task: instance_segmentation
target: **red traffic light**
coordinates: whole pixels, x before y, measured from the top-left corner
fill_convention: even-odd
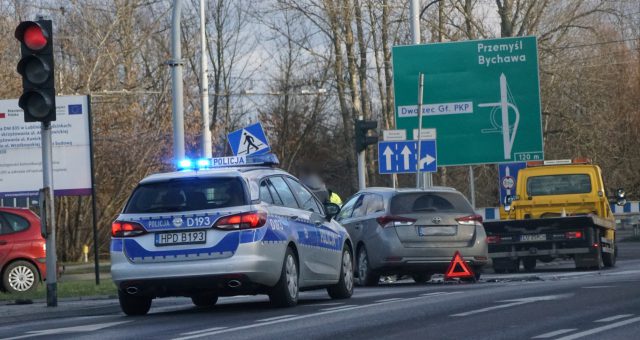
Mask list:
[[[17,28],[15,32],[15,37],[20,41],[28,48],[33,51],[37,51],[41,50],[47,46],[48,42],[48,33],[42,29],[42,28],[38,23],[34,22],[26,21],[28,22],[22,22]]]

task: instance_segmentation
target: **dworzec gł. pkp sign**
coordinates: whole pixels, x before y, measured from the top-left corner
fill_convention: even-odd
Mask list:
[[[537,50],[536,37],[515,37],[497,39],[401,46],[393,47],[393,58],[396,116],[396,127],[407,131],[407,138],[411,140],[413,132],[418,126],[417,98],[419,73],[424,73],[423,128],[435,128],[437,132],[438,166],[464,165],[536,160],[543,160],[543,154]]]

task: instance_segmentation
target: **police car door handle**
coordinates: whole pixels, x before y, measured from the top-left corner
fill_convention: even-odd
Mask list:
[[[289,218],[288,219],[296,221],[294,220],[298,220],[298,216],[296,215],[289,215],[285,217]]]
[[[360,223],[356,223],[354,226],[355,229],[358,230],[362,227],[362,224]]]

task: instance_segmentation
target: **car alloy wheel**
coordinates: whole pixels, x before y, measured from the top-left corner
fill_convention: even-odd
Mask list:
[[[8,276],[8,283],[12,289],[19,292],[23,292],[29,290],[34,284],[36,279],[35,274],[32,269],[25,266],[20,265],[11,269]]]
[[[286,278],[288,290],[291,297],[297,296],[298,288],[298,275],[295,260],[291,254],[288,254],[286,262]]]

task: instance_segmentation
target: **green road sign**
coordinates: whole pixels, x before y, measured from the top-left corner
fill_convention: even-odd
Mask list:
[[[393,62],[397,129],[406,129],[408,139],[412,138],[413,130],[418,126],[417,99],[419,73],[425,73],[424,84],[423,128],[435,128],[437,133],[438,166],[462,165],[537,160],[543,160],[543,148],[541,122],[537,51],[536,37],[517,37],[512,38],[402,46],[393,47]]]

